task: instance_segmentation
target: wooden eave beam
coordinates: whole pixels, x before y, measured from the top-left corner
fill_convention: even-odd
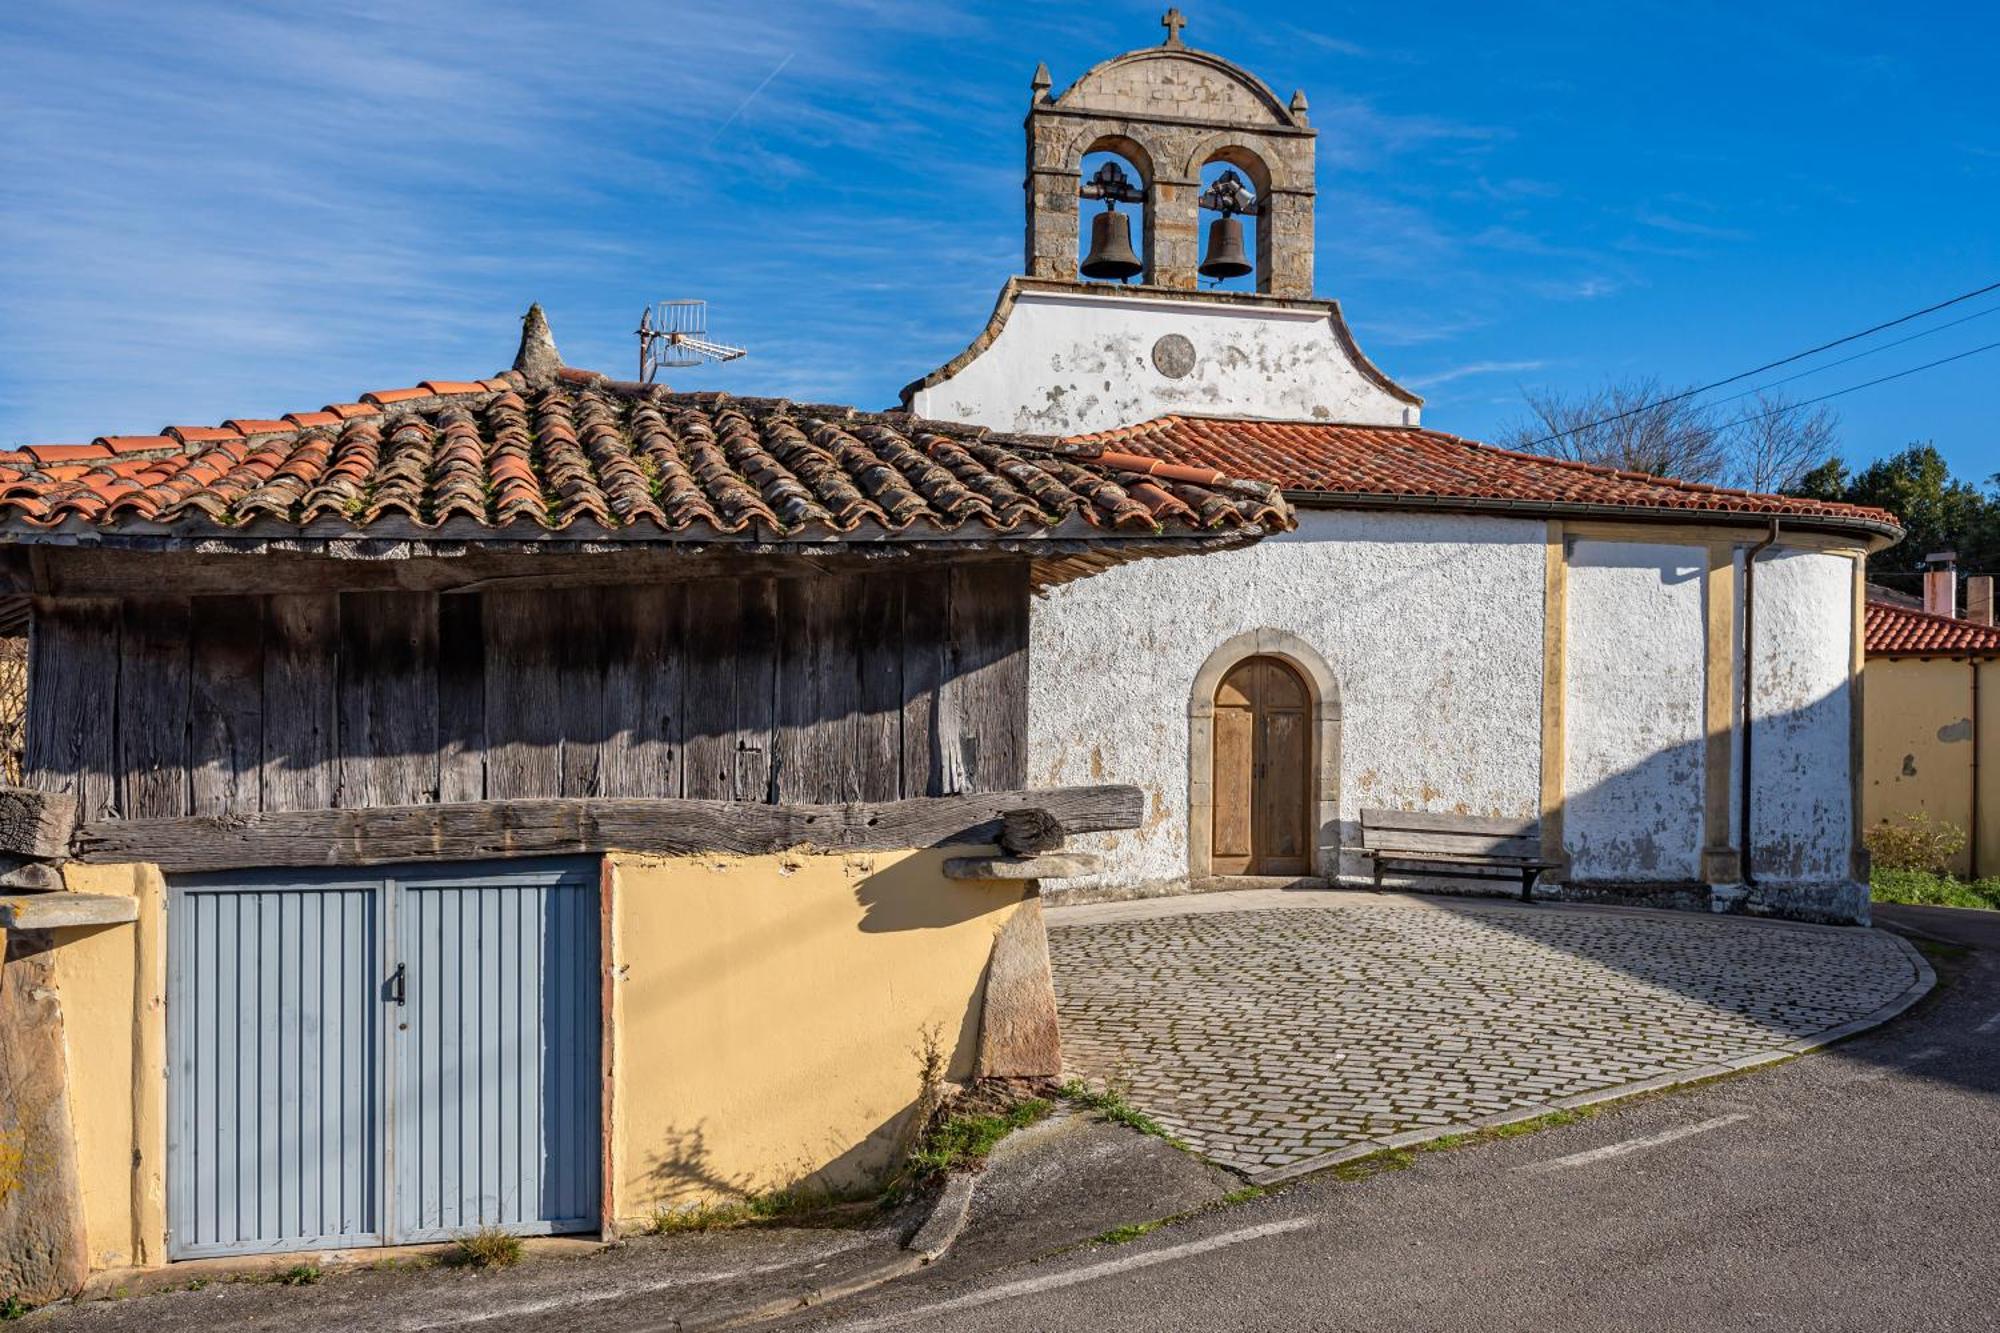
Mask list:
[[[883,851],[997,843],[1007,811],[1046,810],[1068,832],[1096,832],[1139,827],[1145,800],[1136,786],[1110,785],[1033,790],[837,805],[771,804],[673,799],[547,799],[262,813],[251,815],[87,822],[77,829],[71,849],[75,860],[94,863],[148,862],[170,873],[261,867],[332,867],[627,851],[665,855],[768,854],[799,847],[831,851]]]

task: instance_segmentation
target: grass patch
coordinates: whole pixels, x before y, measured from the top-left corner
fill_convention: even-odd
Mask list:
[[[947,1115],[929,1130],[910,1156],[907,1169],[915,1176],[927,1177],[980,1166],[990,1152],[1006,1135],[1042,1120],[1050,1113],[1051,1103],[1038,1097],[1022,1100],[1000,1113]]]
[[[318,1264],[302,1263],[278,1272],[271,1280],[277,1284],[292,1287],[314,1285],[321,1281],[325,1274]]]
[[[1877,868],[1871,876],[1871,898],[1877,902],[1990,910],[2000,910],[2000,877],[1967,880],[1922,870],[1895,870]]]
[[[446,1262],[456,1266],[482,1270],[512,1267],[520,1261],[523,1251],[522,1241],[519,1236],[496,1227],[486,1227],[454,1238],[454,1249],[447,1254]]]
[[[16,1295],[10,1295],[0,1302],[0,1321],[9,1321],[21,1319],[32,1312],[33,1308]]]
[[[1159,1219],[1146,1222],[1122,1225],[1106,1231],[1093,1238],[1092,1244],[1118,1245],[1130,1242],[1152,1233],[1173,1219]]]
[[[705,1203],[683,1206],[662,1205],[657,1208],[648,1227],[649,1234],[660,1235],[684,1234],[726,1229],[743,1225],[753,1219],[747,1202]]]
[[[723,1202],[704,1202],[686,1205],[662,1205],[656,1209],[647,1229],[650,1235],[669,1235],[716,1231],[760,1224],[794,1223],[807,1218],[820,1218],[858,1203],[870,1203],[878,1197],[875,1190],[862,1190],[844,1194],[820,1188],[802,1186]]]
[[[1268,1192],[1263,1186],[1247,1185],[1225,1195],[1218,1203],[1218,1207],[1233,1207],[1248,1203],[1265,1196]]]
[[[1080,1080],[1072,1079],[1061,1086],[1061,1095],[1071,1103],[1094,1112],[1104,1119],[1161,1139],[1178,1148],[1187,1150],[1187,1145],[1168,1132],[1162,1125],[1130,1104],[1119,1089],[1111,1085],[1102,1090],[1094,1090]]]

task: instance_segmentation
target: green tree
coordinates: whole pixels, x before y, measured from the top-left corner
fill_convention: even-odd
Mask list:
[[[1879,572],[1919,571],[1925,555],[1939,550],[1956,550],[1960,569],[1972,572],[2000,572],[2000,477],[1988,479],[1987,490],[1951,476],[1947,462],[1930,441],[1916,442],[1854,474],[1837,458],[1809,471],[1790,493],[1810,498],[1864,505],[1888,510],[1896,515],[1908,533],[1901,543],[1871,558],[1871,567]]]

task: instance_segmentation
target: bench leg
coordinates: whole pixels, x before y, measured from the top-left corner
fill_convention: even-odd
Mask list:
[[[1521,901],[1525,903],[1533,903],[1532,888],[1535,880],[1540,872],[1531,868],[1522,872],[1522,878]]]
[[[1382,892],[1382,878],[1383,870],[1382,863],[1379,858],[1372,860],[1373,888],[1376,893]]]

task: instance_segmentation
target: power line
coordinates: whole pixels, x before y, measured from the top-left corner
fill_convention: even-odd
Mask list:
[[[1715,400],[1715,405],[1734,401],[1753,394],[1765,392],[1784,384],[1874,355],[1993,314],[2000,311],[2000,305],[1987,307],[1974,313],[1806,370]]]
[[[1785,405],[1761,414],[1740,419],[1746,424],[1775,417],[1854,392],[1879,385],[1988,351],[2000,349],[2000,340],[1958,353],[1795,403]]]
[[[1994,282],[1940,302],[1743,372],[1662,398],[1589,423],[1569,428],[1530,442],[1524,447],[1530,449],[1664,406],[1777,369],[1974,298],[2000,289],[2000,282]]]

